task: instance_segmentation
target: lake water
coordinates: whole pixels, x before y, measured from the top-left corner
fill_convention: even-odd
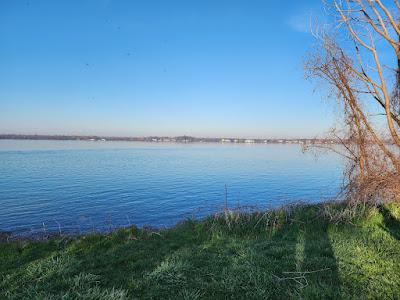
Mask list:
[[[299,145],[190,144],[180,144],[125,142],[53,141],[34,141],[0,140],[0,230],[24,231],[47,230],[77,231],[100,230],[131,224],[157,226],[170,226],[183,219],[192,216],[201,217],[224,208],[226,195],[229,208],[248,206],[263,208],[276,207],[294,201],[318,202],[335,195],[340,187],[342,174],[342,160],[334,154],[323,155],[317,159],[312,154],[303,154]]]

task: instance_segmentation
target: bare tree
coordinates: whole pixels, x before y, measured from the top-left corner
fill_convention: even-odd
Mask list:
[[[331,93],[339,102],[342,113],[342,123],[338,129],[333,129],[332,133],[342,146],[332,149],[344,155],[347,159],[345,194],[349,201],[369,201],[374,202],[400,200],[400,51],[400,24],[399,20],[400,2],[396,0],[383,1],[379,0],[332,0],[325,4],[334,25],[333,30],[313,32],[318,42],[317,50],[308,59],[305,66],[308,77],[321,79],[329,84]]]

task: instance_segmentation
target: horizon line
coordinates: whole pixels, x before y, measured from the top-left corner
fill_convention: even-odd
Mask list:
[[[225,136],[215,137],[193,136],[184,134],[184,135],[169,136],[163,135],[152,135],[130,136],[112,136],[108,135],[88,134],[80,135],[82,134],[24,134],[4,133],[0,133],[0,139],[3,139],[7,137],[12,139],[14,138],[29,139],[30,137],[35,138],[44,138],[48,139],[55,138],[69,138],[73,139],[84,138],[92,138],[116,140],[121,139],[153,139],[157,138],[164,139],[185,139],[208,140],[225,140],[267,140],[332,140],[332,138],[324,137],[293,137],[289,138],[285,137],[259,137],[255,138],[245,137],[239,137]]]

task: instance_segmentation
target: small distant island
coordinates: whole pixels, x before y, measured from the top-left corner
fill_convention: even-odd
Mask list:
[[[282,138],[278,139],[267,139],[227,138],[207,138],[187,136],[168,137],[162,136],[134,137],[121,137],[99,136],[88,136],[66,135],[32,135],[10,134],[0,134],[0,140],[10,139],[19,140],[67,140],[90,141],[118,141],[141,142],[170,143],[223,143],[258,144],[334,144],[338,142],[333,139],[323,138],[311,138],[289,139]]]

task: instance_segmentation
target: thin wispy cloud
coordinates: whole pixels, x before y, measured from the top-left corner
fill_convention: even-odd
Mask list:
[[[307,34],[307,33],[311,33],[312,19],[312,14],[313,13],[310,12],[301,14],[297,15],[291,15],[287,21],[287,25],[294,31]]]

